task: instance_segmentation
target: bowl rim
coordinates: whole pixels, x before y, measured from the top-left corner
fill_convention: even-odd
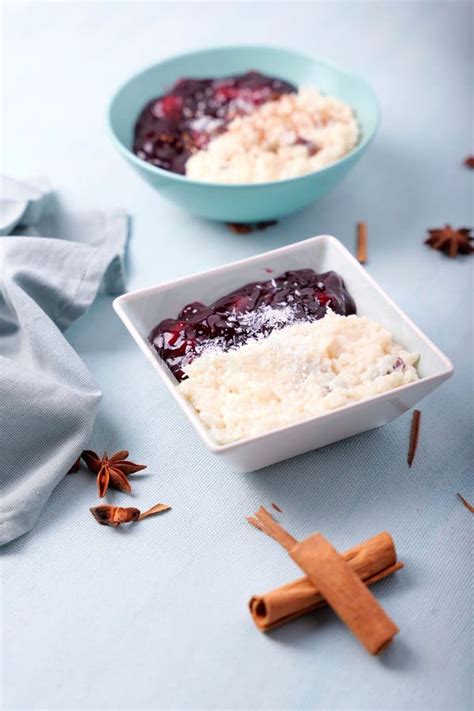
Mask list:
[[[355,159],[363,153],[375,136],[380,124],[380,104],[373,88],[365,78],[356,73],[342,68],[333,62],[301,51],[274,45],[252,44],[250,43],[208,47],[177,54],[145,67],[133,74],[116,89],[109,101],[107,109],[107,126],[113,143],[125,157],[138,167],[153,175],[188,185],[213,189],[228,189],[234,191],[287,185],[329,172],[345,162]],[[269,50],[276,53],[281,52],[305,59],[317,64],[323,65],[337,73],[344,75],[365,86],[372,98],[374,105],[374,125],[372,131],[366,135],[362,134],[361,140],[350,152],[329,165],[303,175],[285,179],[255,183],[224,183],[191,179],[185,175],[181,175],[155,166],[140,158],[118,138],[113,125],[113,114],[116,102],[120,94],[133,82],[152,69],[174,61],[193,57],[211,52],[228,52],[251,49],[256,50]]]
[[[342,413],[364,406],[373,402],[388,399],[394,395],[430,382],[442,381],[452,376],[455,367],[451,361],[412,320],[396,303],[361,265],[340,240],[329,234],[321,234],[281,247],[205,270],[123,294],[114,299],[112,306],[140,349],[156,371],[208,449],[215,454],[223,454],[254,443],[273,435],[283,433],[318,420],[335,418]],[[288,252],[301,245],[318,242],[330,242],[356,267],[361,274],[394,309],[408,325],[444,363],[444,369],[435,374],[422,377],[415,381],[320,414],[316,415],[255,435],[224,444],[217,443],[191,404],[178,390],[177,386],[168,375],[168,369],[166,365],[151,348],[143,344],[144,338],[131,317],[124,311],[123,304],[148,295],[159,290],[168,289],[204,276],[212,276],[219,272],[229,271],[238,266],[250,264],[268,256]]]

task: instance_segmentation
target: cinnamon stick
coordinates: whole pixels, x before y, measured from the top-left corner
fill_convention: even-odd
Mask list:
[[[399,630],[351,567],[321,534],[316,533],[296,545],[290,552],[292,559],[302,568],[336,613],[371,654],[377,654],[387,646]]]
[[[364,221],[357,224],[357,258],[360,264],[365,264],[367,261],[367,254],[368,240],[367,225]]]
[[[370,653],[377,654],[387,646],[398,632],[398,628],[385,612],[351,566],[350,561],[341,556],[321,534],[314,534],[303,541],[298,543],[284,528],[280,526],[266,509],[261,506],[254,517],[248,517],[249,522],[276,540],[287,549],[292,558],[306,574],[309,580],[320,594],[333,609]],[[255,610],[257,616],[262,616],[263,611],[261,606]]]
[[[322,594],[309,578],[304,577],[264,594],[253,596],[249,603],[250,611],[256,625],[263,631],[269,631],[304,614],[327,604]],[[403,563],[397,562],[396,552],[393,540],[389,533],[383,532],[341,554],[344,559],[366,585],[371,585],[403,567]]]

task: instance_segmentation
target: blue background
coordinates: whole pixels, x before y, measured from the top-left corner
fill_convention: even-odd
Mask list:
[[[426,228],[449,222],[456,226],[471,224],[472,175],[461,163],[472,150],[472,4],[456,2],[315,2],[6,4],[4,14],[3,171],[17,177],[46,173],[54,183],[65,209],[123,206],[134,216],[129,258],[130,290],[221,264],[320,233],[332,233],[353,249],[355,222],[366,219],[370,236],[370,273],[454,362],[456,375],[423,403],[420,447],[412,470],[406,466],[410,413],[384,427],[252,474],[236,475],[205,450],[112,311],[111,300],[103,296],[67,334],[105,392],[90,447],[111,451],[128,446],[133,459],[149,464],[145,476],[137,476],[132,498],[114,492],[110,501],[144,507],[164,500],[174,511],[126,530],[99,528],[87,510],[97,501],[93,477],[84,471],[63,480],[33,532],[3,549],[3,703],[6,708],[101,709],[466,709],[472,706],[472,517],[455,496],[458,491],[472,501],[472,259],[452,261],[422,245]],[[168,203],[132,173],[112,147],[105,130],[105,106],[116,87],[135,70],[174,53],[214,44],[265,41],[309,51],[362,74],[372,83],[381,101],[382,125],[374,144],[343,184],[317,204],[264,232],[238,236],[219,225],[195,219]],[[248,597],[298,577],[298,570],[281,548],[248,525],[244,517],[273,500],[285,510],[280,519],[297,538],[321,529],[341,550],[384,529],[391,531],[406,569],[377,586],[377,595],[402,632],[381,658],[371,658],[329,610],[318,611],[265,636],[254,627],[246,608]]]

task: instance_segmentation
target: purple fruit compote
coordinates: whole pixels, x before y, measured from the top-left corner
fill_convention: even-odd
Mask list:
[[[230,121],[237,117],[251,113],[257,106],[277,99],[284,94],[295,92],[296,87],[285,81],[253,71],[244,74],[220,79],[199,79],[185,78],[178,80],[168,93],[153,99],[143,108],[136,122],[133,147],[134,153],[140,158],[160,168],[185,175],[185,164],[191,154],[206,147],[211,138],[223,132]]]
[[[154,327],[149,336],[151,344],[179,381],[186,378],[183,368],[206,350],[218,350],[225,351],[237,348],[252,339],[263,339],[276,329],[280,329],[299,321],[315,321],[325,316],[328,308],[337,314],[346,316],[356,313],[356,306],[341,277],[334,271],[317,274],[311,268],[292,271],[288,271],[275,278],[264,281],[250,283],[221,298],[208,306],[198,301],[190,303],[182,309],[177,318],[167,318]]]

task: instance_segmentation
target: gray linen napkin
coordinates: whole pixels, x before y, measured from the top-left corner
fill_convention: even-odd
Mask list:
[[[0,234],[11,234],[0,238],[0,491],[1,495],[0,546],[28,531],[34,526],[52,491],[87,445],[101,395],[99,388],[82,361],[61,333],[89,307],[102,284],[108,293],[121,293],[124,287],[122,261],[128,234],[128,217],[122,210],[64,215],[58,210],[44,180],[38,180],[23,184],[5,179],[1,184],[0,215]]]

